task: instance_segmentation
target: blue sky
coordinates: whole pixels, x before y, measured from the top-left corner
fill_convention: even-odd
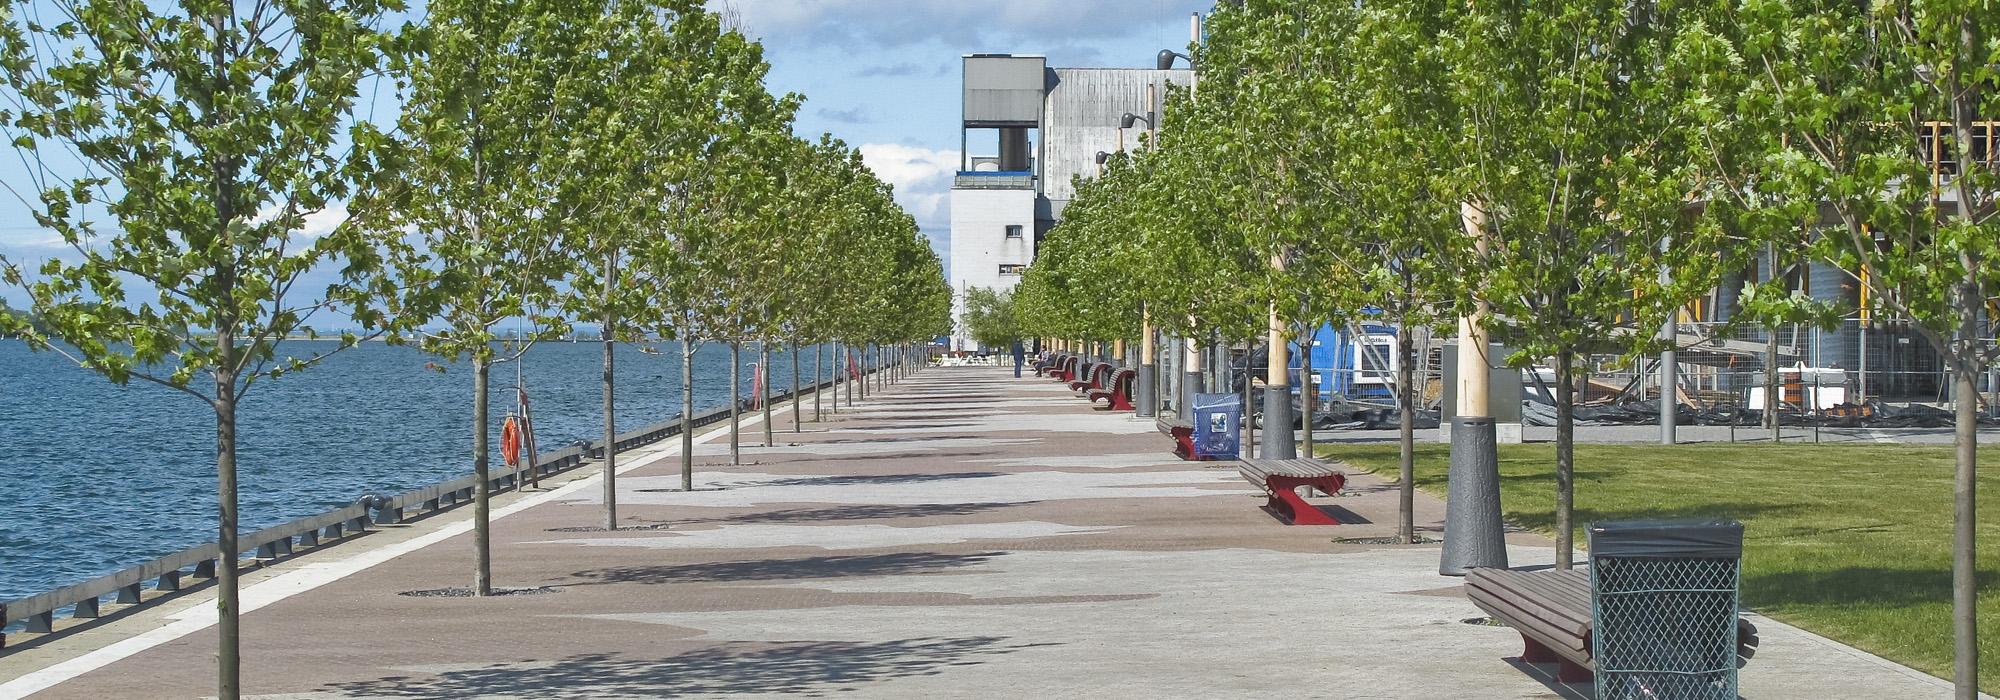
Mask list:
[[[1185,49],[1190,13],[1211,9],[1214,0],[710,0],[710,8],[731,13],[748,34],[763,41],[772,68],[768,86],[775,92],[798,92],[808,99],[798,117],[797,132],[810,137],[826,131],[861,149],[869,166],[896,188],[897,196],[942,253],[948,237],[948,190],[959,159],[960,56],[969,53],[1043,54],[1059,67],[1149,67],[1159,48]],[[12,195],[0,195],[0,255],[29,267],[67,250],[53,234],[38,227]],[[34,189],[25,178],[26,165],[19,158],[0,158],[0,180],[26,194]],[[309,219],[308,228],[328,229],[345,217],[339,207]],[[0,298],[18,307],[26,304],[20,290],[0,284]]]

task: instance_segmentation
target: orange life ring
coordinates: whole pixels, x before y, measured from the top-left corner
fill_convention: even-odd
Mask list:
[[[501,446],[504,462],[509,466],[518,466],[520,459],[521,437],[521,429],[515,416],[508,416],[504,421],[501,439]]]

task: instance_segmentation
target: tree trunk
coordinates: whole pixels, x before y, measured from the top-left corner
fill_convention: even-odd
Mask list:
[[[693,430],[694,396],[692,374],[694,353],[697,346],[691,339],[683,339],[681,374],[682,399],[681,424],[681,459],[683,491],[693,491]]]
[[[1242,398],[1244,422],[1241,427],[1239,451],[1246,457],[1254,459],[1258,452],[1256,448],[1256,426],[1254,394],[1251,367],[1252,343],[1246,343],[1246,351],[1244,357],[1245,369],[1242,375],[1243,387]],[[1267,415],[1263,418],[1275,418]]]
[[[602,371],[603,459],[602,475],[605,510],[605,529],[617,530],[616,495],[616,456],[617,452],[614,390],[615,386],[614,341],[613,325],[616,318],[607,310],[601,332],[603,345]]]
[[[794,433],[802,433],[802,419],[803,397],[801,392],[799,350],[797,343],[792,342],[788,354],[792,365],[791,380],[791,387],[793,421]]]
[[[1977,363],[1963,356],[1977,350],[1960,350],[1961,357],[1954,372],[1956,388],[1953,576],[1954,681],[1957,699],[1976,700],[1978,693],[1978,600],[1976,558],[1977,507],[1976,496],[1978,426]],[[1960,332],[1971,342],[1976,342],[1968,314],[1962,314],[1965,330]]]
[[[823,367],[823,360],[825,353],[825,344],[814,345],[815,356],[813,365],[815,372],[813,385],[815,390],[813,394],[813,400],[816,423],[821,422],[823,418],[822,407],[822,397],[824,386],[824,381],[822,373]]]
[[[490,485],[488,480],[490,463],[489,426],[489,393],[490,361],[476,353],[472,357],[473,391],[472,422],[473,438],[473,467],[475,475],[473,512],[475,557],[472,588],[474,595],[483,597],[491,594]]]
[[[218,614],[218,698],[233,700],[240,696],[240,629],[239,625],[237,508],[236,431],[237,406],[234,375],[221,368],[233,368],[236,363],[232,329],[225,324],[218,334],[217,343],[223,350],[223,361],[215,376],[216,392],[213,404],[216,415],[218,510],[217,610]]]
[[[1572,569],[1574,560],[1573,503],[1574,452],[1574,381],[1572,367],[1574,353],[1565,347],[1556,356],[1555,370],[1557,375],[1556,477],[1557,489],[1555,521],[1557,554],[1556,568],[1560,570]]]
[[[730,428],[730,453],[732,465],[740,465],[740,412],[741,402],[740,393],[741,341],[732,341],[731,346],[731,355],[729,376],[730,390],[729,396]]]
[[[1978,280],[1985,262],[1976,250],[1960,253],[1966,279],[1958,291],[1959,346],[1953,368],[1956,379],[1953,587],[1954,635],[1954,684],[1957,700],[1976,700],[1979,694],[1978,596],[1976,567],[1978,398],[1976,383],[1982,370],[1985,343],[1977,332],[1981,306],[1987,297]],[[1973,120],[1981,107],[1973,101],[1992,87],[1967,89],[1962,82],[1969,66],[1957,66],[1949,72],[1949,94],[1962,173],[1955,179],[1960,217],[1970,223],[1977,198],[1975,194]],[[1967,8],[1958,16],[1958,60],[1971,64],[1988,54],[1972,9]]]
[[[614,359],[616,314],[613,308],[613,291],[617,277],[616,255],[607,254],[604,264],[605,287],[602,301],[603,317],[600,332],[603,345],[602,373],[603,455],[602,479],[606,530],[617,530],[616,499],[616,457],[617,453],[615,411],[615,368]]]
[[[762,380],[756,388],[758,392],[757,402],[761,410],[764,447],[769,448],[774,446],[771,407],[771,388],[773,372],[771,364],[772,359],[769,341],[760,341],[760,373]]]
[[[1397,334],[1398,367],[1397,372],[1397,398],[1399,413],[1399,485],[1398,538],[1402,544],[1414,544],[1416,540],[1414,529],[1414,446],[1415,442],[1414,403],[1417,389],[1414,385],[1414,349],[1413,326],[1406,317]]]
[[[1301,371],[1299,380],[1301,391],[1301,408],[1300,425],[1303,430],[1301,457],[1309,459],[1316,458],[1312,419],[1315,413],[1318,389],[1312,361],[1313,350],[1316,346],[1318,325],[1310,327],[1302,342],[1303,346],[1300,350]]]

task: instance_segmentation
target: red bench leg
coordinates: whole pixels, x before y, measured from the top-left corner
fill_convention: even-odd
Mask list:
[[[1337,474],[1331,477],[1299,478],[1274,475],[1267,477],[1267,488],[1270,494],[1267,505],[1282,515],[1293,525],[1341,525],[1339,521],[1328,516],[1322,511],[1307,502],[1297,494],[1296,489],[1300,487],[1316,488],[1330,495],[1338,492],[1344,484],[1344,476]]]
[[[1134,410],[1134,406],[1126,397],[1121,394],[1113,394],[1110,400],[1110,410],[1117,411],[1130,411]]]
[[[1176,443],[1174,450],[1175,455],[1186,461],[1199,461],[1194,451],[1191,430],[1177,429],[1173,429],[1172,436]]]

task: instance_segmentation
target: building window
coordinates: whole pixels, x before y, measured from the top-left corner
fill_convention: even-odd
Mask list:
[[[1004,276],[1009,275],[1019,275],[1023,273],[1027,266],[1023,264],[1000,264],[998,267],[999,274]]]
[[[1005,234],[1008,239],[1018,239],[1023,237],[1023,225],[1007,225],[1005,228]]]

